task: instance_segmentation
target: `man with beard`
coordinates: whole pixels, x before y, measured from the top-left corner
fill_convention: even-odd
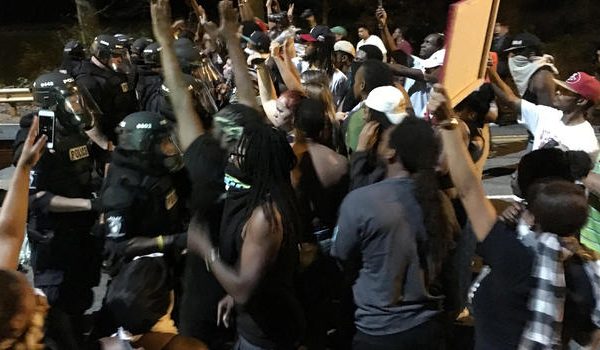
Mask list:
[[[330,79],[329,87],[333,95],[336,107],[341,103],[348,89],[348,87],[346,83],[348,79],[345,74],[334,66],[333,57],[335,38],[333,34],[328,27],[319,25],[311,30],[310,34],[304,34],[300,35],[300,39],[306,44],[305,54],[299,68],[300,73],[310,70],[319,70],[325,72]]]

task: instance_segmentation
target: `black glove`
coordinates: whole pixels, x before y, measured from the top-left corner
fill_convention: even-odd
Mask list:
[[[50,202],[55,195],[49,192],[44,192],[41,196],[39,192],[29,196],[29,207],[31,211],[47,214],[49,210]]]
[[[101,198],[92,198],[90,199],[91,205],[91,211],[98,212],[96,213],[102,212],[104,208],[103,207]]]

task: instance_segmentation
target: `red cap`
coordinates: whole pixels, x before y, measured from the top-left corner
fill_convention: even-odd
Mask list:
[[[302,41],[309,42],[316,42],[317,40],[310,34],[301,34],[299,36]]]
[[[588,74],[584,72],[577,72],[572,75],[565,81],[554,80],[558,85],[579,95],[583,97],[588,100],[596,102],[600,101],[600,82],[593,77]]]

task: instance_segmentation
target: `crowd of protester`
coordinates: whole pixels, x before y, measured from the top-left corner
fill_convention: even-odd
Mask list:
[[[378,31],[366,24],[355,26],[360,42],[350,43],[347,28],[322,26],[311,9],[295,15],[293,5],[283,10],[276,0],[266,0],[267,19],[258,19],[246,2],[219,1],[219,21],[209,19],[204,8],[192,0],[191,7],[197,21],[172,20],[168,0],[151,1],[153,38],[99,34],[88,49],[75,40],[65,44],[63,65],[37,78],[31,89],[40,111],[22,117],[14,146],[15,171],[0,216],[0,349],[437,349],[597,349],[600,345],[600,186],[599,145],[589,119],[600,99],[600,81],[585,72],[575,72],[565,82],[557,79],[558,69],[538,38],[527,32],[512,37],[506,24],[498,22],[484,84],[453,108],[438,78],[444,66],[445,35],[431,32],[416,51],[398,28],[390,32],[386,10],[380,6],[374,14]],[[499,214],[486,196],[481,179],[491,146],[490,123],[513,112],[531,133],[531,144],[513,177],[512,190],[520,200]],[[33,286],[18,269],[18,256],[26,234],[31,246]],[[102,272],[110,279],[100,309],[88,314]],[[473,334],[459,331],[459,320],[473,319]],[[485,265],[474,275],[473,262],[477,255]]]

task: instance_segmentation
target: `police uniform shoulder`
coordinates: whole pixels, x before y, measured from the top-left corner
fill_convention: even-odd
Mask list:
[[[125,188],[118,186],[111,186],[105,189],[105,190],[102,194],[102,204],[104,208],[108,211],[117,209],[125,209],[131,207],[135,198],[133,193]]]
[[[20,128],[29,129],[33,121],[33,119],[35,115],[35,113],[31,112],[33,113],[29,113],[21,117],[19,124]]]

